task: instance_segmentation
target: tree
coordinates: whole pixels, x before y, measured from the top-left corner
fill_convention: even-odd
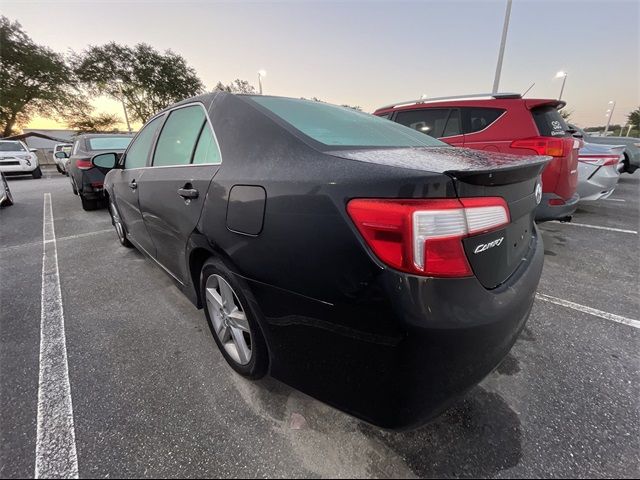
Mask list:
[[[72,64],[79,81],[93,94],[106,95],[114,99],[123,100],[133,119],[144,123],[150,116],[172,104],[189,97],[200,94],[204,91],[204,86],[193,68],[189,67],[183,57],[169,50],[163,53],[144,43],[130,47],[112,42],[101,46],[92,46],[82,53],[73,55]]]
[[[75,80],[62,56],[48,48],[34,43],[18,22],[11,22],[6,16],[0,16],[0,132],[3,137],[9,136],[13,133],[16,126],[26,123],[36,112],[41,115],[54,114],[62,114],[69,110],[80,110],[86,107],[86,100],[80,94]]]
[[[632,129],[636,130],[640,130],[640,107],[629,113],[628,117],[628,122],[632,125]]]
[[[245,80],[237,79],[225,86],[222,82],[218,82],[214,89],[215,90],[231,93],[253,94],[257,93],[255,87]]]
[[[121,120],[117,115],[102,113],[104,114],[92,115],[82,112],[70,118],[67,121],[68,128],[79,131],[81,133],[113,132],[117,132],[117,126]]]

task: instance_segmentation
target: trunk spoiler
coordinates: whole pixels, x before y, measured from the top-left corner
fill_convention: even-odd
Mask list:
[[[530,110],[542,106],[551,106],[559,110],[566,106],[566,102],[564,101],[552,99],[529,99],[525,101],[525,106]]]
[[[506,163],[498,166],[493,166],[489,168],[480,168],[472,170],[448,170],[443,173],[457,180],[470,184],[489,186],[494,186],[505,185],[520,182],[540,175],[547,163],[553,159],[549,156],[528,156],[526,162],[514,162],[510,164]]]

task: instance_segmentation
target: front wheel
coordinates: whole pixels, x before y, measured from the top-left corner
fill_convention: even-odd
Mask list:
[[[216,258],[208,259],[202,269],[200,289],[206,317],[215,340],[222,354],[229,365],[239,374],[250,379],[260,379],[266,374],[268,367],[268,353],[265,341],[257,321],[257,315],[247,297],[250,293],[244,280],[233,274],[222,261]]]
[[[32,172],[32,177],[35,179],[40,179],[42,176],[42,172],[39,166]]]
[[[123,223],[115,205],[112,200],[109,200],[109,211],[111,215],[112,221],[117,234],[119,240],[122,245],[130,249],[133,246],[129,240],[128,240],[125,227]]]

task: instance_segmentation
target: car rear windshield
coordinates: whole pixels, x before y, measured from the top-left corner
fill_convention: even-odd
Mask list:
[[[17,142],[0,142],[0,151],[7,152],[14,152],[25,151],[25,150],[21,143]]]
[[[571,135],[568,126],[557,109],[552,106],[543,106],[532,110],[533,117],[541,136],[562,137]]]
[[[132,139],[131,137],[96,137],[88,139],[90,150],[125,150]]]
[[[323,102],[276,97],[252,96],[253,100],[308,137],[328,147],[412,147],[447,146],[447,144],[399,124],[368,114],[363,113],[351,108],[334,106]]]

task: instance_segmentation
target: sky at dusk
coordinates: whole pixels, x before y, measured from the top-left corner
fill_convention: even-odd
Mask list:
[[[227,83],[239,77],[257,85],[257,70],[268,71],[263,83],[265,93],[296,97],[317,97],[332,103],[358,105],[366,111],[396,101],[428,96],[458,95],[491,91],[507,0],[386,2],[318,2],[108,1],[1,1],[1,12],[12,20],[18,20],[34,41],[60,52],[78,51],[111,41],[132,45],[143,41],[160,50],[170,49],[184,56],[209,89],[219,81]],[[514,0],[503,68],[500,91],[521,92],[536,82],[528,97],[554,98],[559,94],[561,80],[554,77],[560,69],[568,72],[564,96],[574,122],[582,126],[604,125],[608,101],[616,100],[612,123],[625,123],[628,112],[640,105],[640,1]],[[101,98],[95,102],[96,110],[122,114],[119,103]],[[35,118],[29,126],[36,128],[63,128],[53,119]]]

